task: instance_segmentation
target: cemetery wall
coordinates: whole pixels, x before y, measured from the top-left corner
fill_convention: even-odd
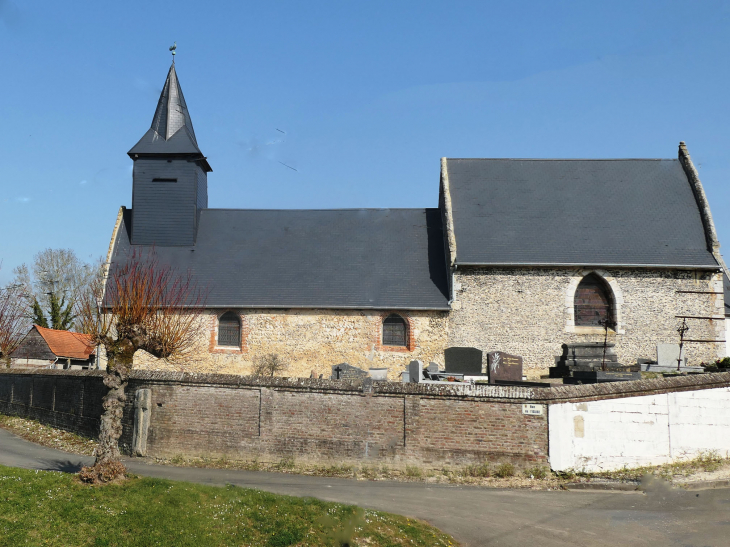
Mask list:
[[[217,318],[228,310],[216,310],[205,315],[202,336],[195,354],[185,365],[185,370],[204,373],[231,374],[250,374],[253,360],[265,354],[275,353],[290,365],[284,373],[288,376],[309,377],[312,371],[329,378],[332,366],[343,362],[362,368],[389,368],[389,378],[396,380],[412,359],[420,359],[427,363],[434,360],[443,364],[443,351],[446,347],[448,321],[447,312],[431,311],[411,311],[286,309],[282,310],[231,310],[240,313],[242,328],[242,340],[239,348],[221,347],[217,345]],[[409,321],[409,348],[390,347],[382,345],[382,320],[394,311]],[[147,370],[160,370],[177,371],[179,367],[139,351],[135,356],[135,368]]]
[[[619,363],[634,364],[638,358],[656,359],[656,345],[660,343],[678,343],[677,328],[681,322],[675,315],[714,316],[719,320],[688,319],[690,330],[686,338],[725,341],[725,327],[722,294],[701,294],[695,291],[722,292],[722,281],[719,273],[705,271],[616,269],[607,270],[586,270],[575,268],[473,268],[454,271],[454,300],[449,317],[448,346],[473,346],[486,351],[498,350],[523,356],[526,375],[530,378],[538,377],[554,364],[554,357],[560,355],[562,343],[603,342],[604,329],[593,327],[576,327],[573,320],[573,294],[582,277],[593,271],[601,275],[611,287],[616,305],[618,324],[616,331],[609,334],[609,341],[615,342]],[[725,343],[688,343],[685,347],[690,366],[724,357]],[[695,292],[678,294],[678,290]]]
[[[730,372],[605,384],[532,388],[519,386],[406,384],[388,382],[319,380],[302,378],[259,378],[224,375],[133,371],[129,384],[120,445],[129,454],[143,435],[146,455],[164,457],[180,455],[278,460],[284,457],[321,462],[373,464],[413,464],[425,467],[509,461],[521,467],[551,463],[555,469],[592,465],[596,467],[659,461],[668,442],[663,437],[667,419],[672,427],[670,459],[710,448],[721,448],[719,437],[730,438]],[[35,370],[0,369],[0,413],[34,418],[54,426],[89,435],[97,434],[104,388],[100,371]],[[149,390],[149,406],[135,406],[136,394]],[[134,436],[135,424],[149,424],[142,432]],[[575,419],[583,415],[582,426]]]
[[[723,387],[701,391],[679,392],[629,398],[558,404],[550,406],[549,445],[551,468],[557,471],[573,470],[591,472],[615,470],[625,468],[656,465],[695,458],[710,451],[727,458],[730,454],[730,388]]]

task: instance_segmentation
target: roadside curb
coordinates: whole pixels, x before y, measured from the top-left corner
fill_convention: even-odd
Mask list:
[[[631,492],[629,491],[643,492],[640,482],[580,482],[576,483],[566,483],[561,486],[566,490],[573,491],[618,491]],[[674,488],[694,491],[699,490],[722,488],[730,488],[730,479],[722,479],[718,480],[699,481],[683,482],[675,482],[669,484]]]
[[[695,481],[679,483],[673,483],[673,486],[684,489],[689,490],[700,490],[720,488],[726,488],[730,487],[730,479],[721,479],[719,480],[699,481]]]
[[[567,483],[562,486],[567,490],[571,490],[578,491],[582,490],[597,491],[622,491],[627,492],[639,490],[640,486],[638,482],[633,483],[615,482],[580,482],[578,483]]]

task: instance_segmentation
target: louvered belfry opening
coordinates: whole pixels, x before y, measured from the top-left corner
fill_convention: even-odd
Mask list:
[[[407,343],[408,331],[406,321],[400,316],[396,314],[392,314],[383,320],[383,345],[390,346],[399,346],[406,347]]]
[[[218,333],[218,345],[221,346],[240,347],[241,335],[241,326],[239,316],[233,312],[227,312],[219,318]]]
[[[601,322],[607,319],[612,319],[614,314],[613,301],[610,289],[601,277],[592,273],[582,279],[576,290],[574,300],[575,326],[602,326]]]

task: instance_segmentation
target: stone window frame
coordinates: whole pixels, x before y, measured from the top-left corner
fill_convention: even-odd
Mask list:
[[[616,334],[625,334],[624,326],[622,316],[622,308],[624,301],[622,291],[616,278],[604,270],[600,269],[588,269],[579,271],[576,275],[572,276],[565,293],[565,306],[566,324],[564,332],[578,334],[600,334],[605,332],[604,327],[594,326],[576,326],[574,306],[575,293],[581,281],[587,276],[591,274],[595,274],[602,279],[610,290],[613,301],[613,319],[616,323],[616,327],[613,329]]]
[[[246,316],[239,311],[232,309],[224,309],[215,312],[212,316],[210,328],[209,353],[222,354],[243,354],[248,352],[247,341],[250,328]],[[218,346],[217,343],[219,319],[228,312],[232,312],[238,316],[240,323],[240,328],[241,338],[239,347],[225,346]]]
[[[376,338],[377,342],[375,351],[399,352],[406,353],[414,351],[416,346],[415,342],[413,321],[409,314],[401,311],[387,311],[379,314],[377,324],[377,331]],[[383,321],[392,315],[396,315],[400,317],[405,321],[407,330],[406,335],[406,346],[392,346],[383,344]]]

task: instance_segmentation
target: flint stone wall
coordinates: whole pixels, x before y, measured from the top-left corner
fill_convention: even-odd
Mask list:
[[[370,368],[388,368],[389,379],[396,379],[412,359],[443,362],[443,353],[447,340],[447,312],[427,311],[329,310],[233,310],[209,311],[203,318],[204,326],[199,345],[193,357],[185,363],[185,370],[205,373],[250,375],[253,361],[259,356],[275,353],[290,365],[283,375],[294,377],[309,377],[312,370],[327,377],[331,375],[331,366],[344,362],[366,370]],[[409,322],[410,347],[405,348],[382,346],[382,320],[391,313],[398,313]],[[241,316],[242,338],[239,348],[221,347],[217,345],[217,318],[227,311],[233,311]],[[142,352],[135,354],[135,369],[179,371],[177,365],[164,362]]]
[[[619,362],[635,365],[637,358],[656,359],[656,345],[660,343],[678,343],[677,327],[682,323],[675,315],[723,316],[723,294],[676,293],[678,290],[693,291],[722,292],[720,273],[704,271],[664,270],[595,270],[574,268],[458,269],[454,274],[454,304],[449,316],[449,346],[473,346],[486,351],[502,351],[523,356],[525,373],[531,378],[538,377],[554,364],[554,356],[562,354],[562,343],[603,342],[604,334],[602,328],[576,327],[573,323],[572,297],[578,281],[594,270],[609,283],[614,293],[619,323],[616,332],[609,333],[609,341],[615,342]],[[712,320],[688,319],[690,339],[725,340],[725,320]],[[725,355],[725,343],[689,343],[685,346],[689,365],[713,361]]]

